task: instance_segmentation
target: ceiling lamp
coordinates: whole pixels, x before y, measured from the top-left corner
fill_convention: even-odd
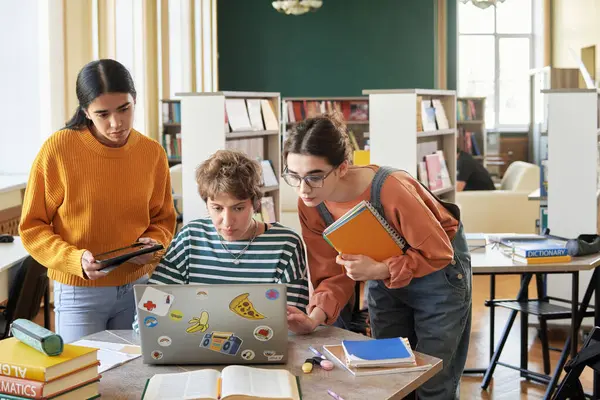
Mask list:
[[[322,5],[322,0],[278,0],[272,2],[272,6],[278,11],[287,15],[300,15],[306,13],[310,11],[315,11],[319,9]]]
[[[463,3],[466,4],[470,2],[475,6],[481,8],[481,9],[485,9],[491,6],[495,6],[499,3],[501,3],[505,1],[506,0],[459,0]]]

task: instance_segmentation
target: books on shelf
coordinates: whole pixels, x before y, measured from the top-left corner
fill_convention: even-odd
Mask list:
[[[169,158],[181,158],[181,133],[174,134],[163,134],[163,146]]]
[[[211,369],[204,369],[186,372],[166,374],[156,374],[148,380],[142,396],[142,400],[156,400],[170,398],[197,400],[239,399],[268,400],[301,400],[300,390],[297,378],[288,371],[281,369],[265,369],[235,365],[224,367],[221,372]]]
[[[279,130],[279,125],[273,105],[270,100],[265,99],[261,99],[261,107],[264,120],[264,123],[266,130]]]
[[[404,238],[399,235],[376,210],[368,201],[362,201],[347,212],[324,231],[323,236],[328,243],[340,253],[365,255],[377,261],[383,261],[391,257],[402,255],[408,246]]]
[[[417,96],[417,132],[430,132],[439,130],[450,129],[450,124],[445,111],[442,101],[436,98],[425,98],[422,96]]]
[[[181,123],[181,105],[179,101],[162,101],[162,118],[163,124],[177,124]]]
[[[435,111],[435,116],[437,124],[438,129],[442,130],[443,129],[448,129],[450,128],[448,120],[444,109],[442,103],[440,99],[432,99],[432,105]]]
[[[477,120],[479,119],[476,110],[475,103],[473,99],[459,99],[457,102],[457,117],[459,121],[466,121]]]
[[[342,114],[346,122],[365,122],[369,120],[369,104],[367,99],[363,100],[355,99],[350,99],[346,100],[287,100],[287,116],[286,123],[293,123],[301,121],[305,119],[336,111]]]
[[[438,190],[452,187],[452,183],[445,159],[444,154],[442,150],[438,150],[431,154],[426,154],[424,162],[425,166],[423,167],[420,161],[418,167],[418,173],[421,174],[421,171],[426,172],[427,187],[431,190]],[[419,178],[420,181],[425,182],[425,177]]]
[[[273,168],[271,161],[267,160],[260,161],[262,173],[262,185],[266,187],[278,186],[278,182],[277,177]]]
[[[248,131],[253,130],[250,121],[247,108],[245,99],[239,98],[225,98],[225,108],[229,124],[232,132],[239,131]]]
[[[0,399],[88,399],[98,397],[98,382],[100,378],[98,367],[97,349],[79,346],[65,343],[63,351],[60,355],[50,357],[34,349],[13,337],[0,341]]]
[[[436,120],[435,109],[432,105],[430,99],[422,99],[421,104],[421,119],[422,123],[423,131],[427,132],[428,131],[436,131],[437,129]]]
[[[277,219],[275,209],[275,204],[273,196],[265,196],[261,198],[261,209],[262,221],[269,223],[273,223],[277,222]]]
[[[265,130],[265,126],[263,122],[262,112],[261,107],[262,109],[261,100],[259,99],[247,99],[246,101],[247,109],[249,117],[252,130],[260,131]]]

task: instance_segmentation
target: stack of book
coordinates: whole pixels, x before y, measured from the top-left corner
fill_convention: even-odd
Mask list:
[[[414,354],[407,339],[405,338],[391,338],[389,339],[363,340],[357,341],[344,340],[341,345],[327,345],[323,346],[326,353],[334,360],[344,368],[355,376],[378,375],[395,373],[412,372],[426,370],[432,366]]]
[[[0,400],[40,399],[71,400],[94,399],[100,397],[99,390],[99,381],[101,377],[98,372],[97,349],[66,344],[61,355],[57,356],[48,356],[34,349],[14,338],[10,338],[0,341]]]
[[[549,239],[543,239],[545,240],[534,241],[512,242],[513,252],[513,259],[516,261],[528,264],[537,264],[554,263],[567,262],[571,261],[571,257],[568,253],[568,250],[564,242],[556,241]]]

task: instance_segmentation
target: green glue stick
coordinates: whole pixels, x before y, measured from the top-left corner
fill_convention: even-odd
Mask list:
[[[11,334],[20,341],[25,344],[49,356],[59,356],[63,351],[64,344],[61,336],[31,321],[24,319],[16,319],[11,325]]]

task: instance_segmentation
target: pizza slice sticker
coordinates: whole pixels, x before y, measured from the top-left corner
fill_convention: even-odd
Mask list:
[[[229,305],[230,310],[236,314],[244,318],[252,320],[258,320],[265,319],[265,316],[260,313],[255,309],[253,304],[249,299],[249,293],[243,293],[232,300]]]
[[[159,316],[164,316],[167,314],[175,299],[173,295],[161,291],[152,287],[147,287],[143,294],[141,299],[138,304],[138,308]]]

